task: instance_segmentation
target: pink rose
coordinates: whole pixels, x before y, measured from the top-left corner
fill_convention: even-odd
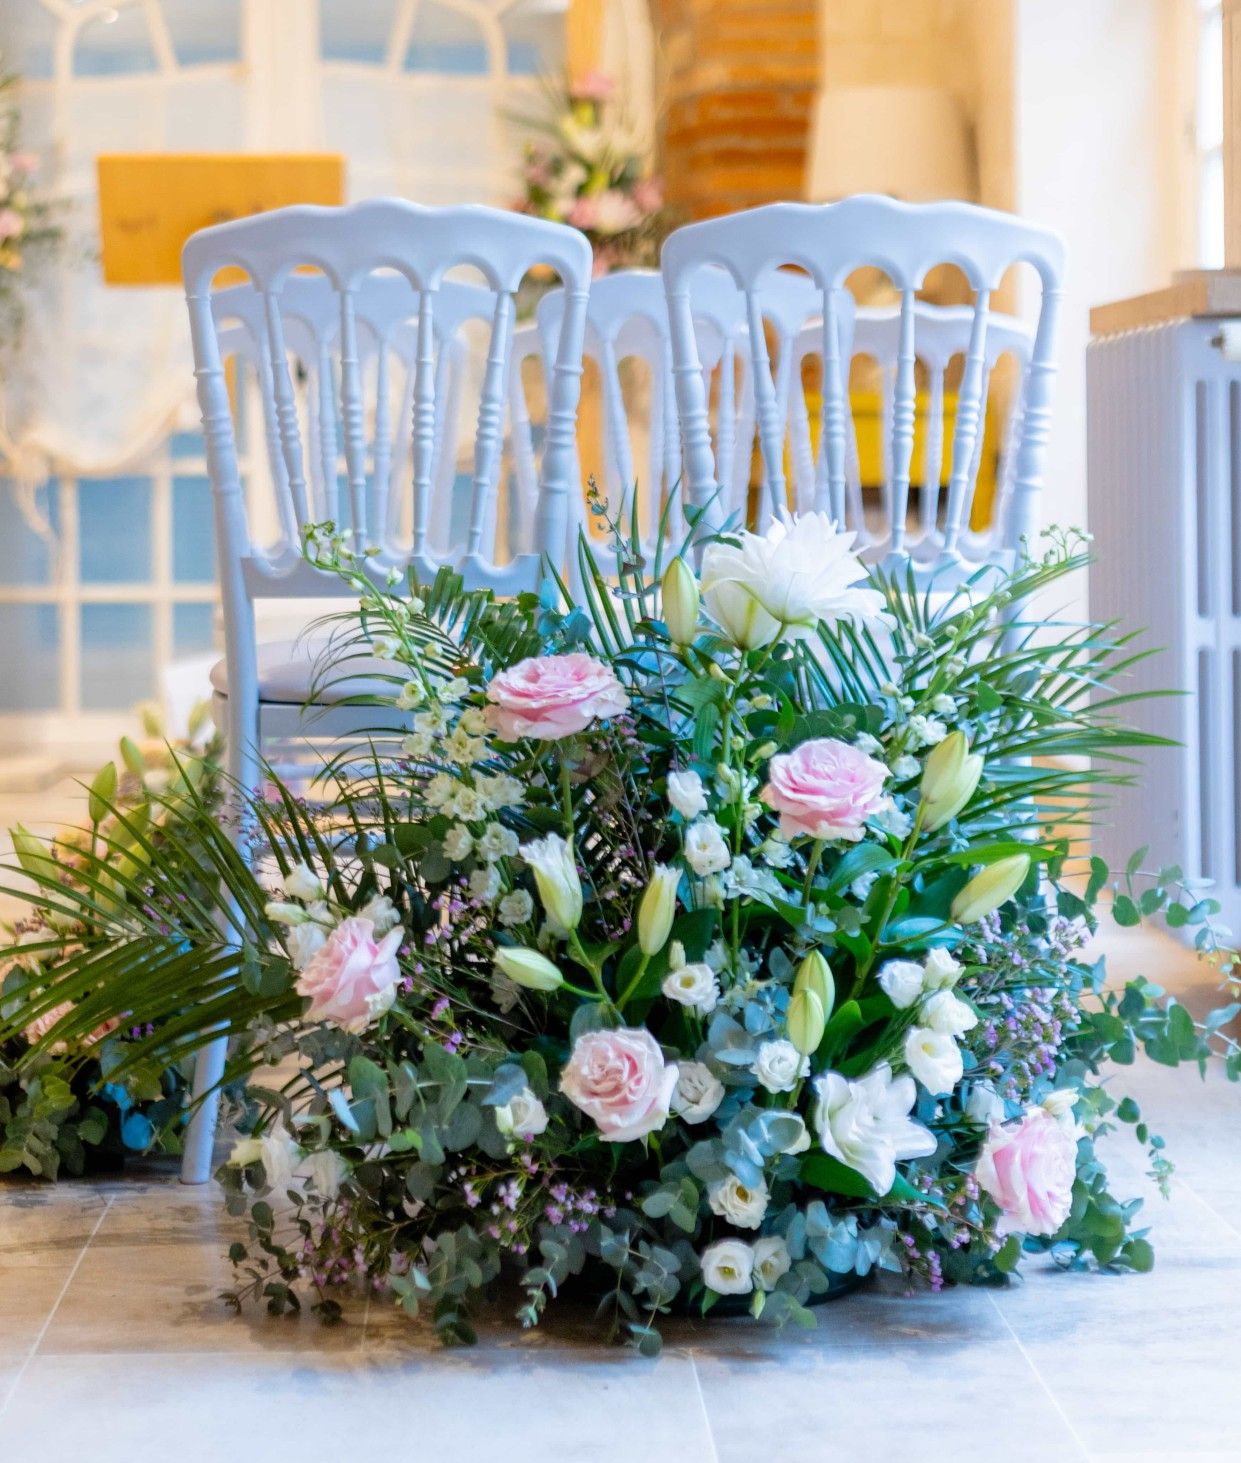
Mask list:
[[[592,69],[571,86],[570,97],[574,100],[601,102],[607,100],[615,90],[615,84],[610,77],[596,69]]]
[[[1069,1215],[1076,1169],[1076,1138],[1041,1106],[1029,1109],[1015,1127],[992,1126],[977,1164],[976,1175],[981,1186],[1004,1211],[996,1232],[1048,1236],[1056,1233]]]
[[[585,652],[529,658],[496,675],[487,688],[487,722],[502,740],[512,742],[525,736],[554,741],[582,731],[594,721],[619,715],[627,709],[629,699],[611,669]]]
[[[780,817],[780,832],[786,839],[805,834],[816,839],[860,840],[866,821],[882,811],[885,801],[882,789],[888,773],[886,767],[852,746],[837,739],[823,738],[806,741],[787,754],[774,756],[769,764],[767,784],[760,796]]]
[[[665,1125],[678,1076],[678,1067],[666,1064],[661,1050],[654,1038],[645,1028],[593,1031],[580,1036],[561,1075],[560,1089],[578,1109],[595,1120],[601,1135],[609,1141],[623,1142],[637,1139]]]
[[[599,212],[597,201],[592,197],[576,199],[568,213],[566,220],[570,225],[583,231],[593,230],[598,220]]]
[[[73,1011],[74,1003],[64,1002],[27,1024],[23,1033],[26,1040],[32,1046],[45,1037],[59,1022]],[[82,1045],[93,1046],[119,1028],[120,1022],[114,1018],[110,1018],[83,1039]],[[48,1049],[51,1055],[60,1055],[67,1051],[67,1044],[63,1041],[57,1041]]]
[[[27,152],[16,152],[9,158],[10,166],[14,173],[21,175],[28,175],[34,172],[38,166],[38,158],[35,154]]]
[[[656,178],[643,178],[634,184],[632,192],[633,202],[642,213],[649,214],[656,212],[664,205],[662,182]]]
[[[400,925],[376,942],[372,919],[360,916],[346,918],[330,933],[324,946],[313,955],[297,979],[297,992],[310,1000],[306,1018],[331,1023],[355,1034],[363,1031],[392,1006],[400,973],[396,952],[405,935]]]
[[[22,215],[12,208],[0,209],[0,241],[19,237],[22,233],[24,225]]]

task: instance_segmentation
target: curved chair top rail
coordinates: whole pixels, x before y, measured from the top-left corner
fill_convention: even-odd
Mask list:
[[[477,204],[434,209],[399,199],[374,199],[340,208],[302,204],[228,222],[199,231],[186,242],[181,258],[187,294],[204,291],[219,270],[230,265],[242,269],[260,291],[279,289],[299,265],[317,266],[340,291],[356,288],[364,276],[385,267],[405,276],[417,290],[437,290],[450,268],[466,264],[477,268],[493,289],[513,294],[532,265],[550,265],[570,288],[588,289],[593,261],[589,243],[580,232],[563,225]]]
[[[1058,234],[1002,212],[962,202],[908,203],[880,195],[857,195],[832,204],[778,203],[685,226],[672,234],[664,244],[660,261],[670,293],[680,289],[685,276],[709,262],[729,270],[740,288],[754,287],[773,264],[795,265],[805,270],[821,289],[840,289],[855,269],[868,265],[883,269],[897,289],[920,289],[933,266],[951,264],[959,268],[975,291],[994,291],[1008,267],[1023,260],[1037,269],[1045,289],[1057,289],[1064,267],[1064,244]]]
[[[963,356],[968,348],[975,310],[969,306],[940,306],[919,300],[914,307],[915,332],[914,345],[916,358],[941,371],[947,368],[954,357]],[[853,355],[870,356],[882,364],[895,362],[899,351],[901,316],[900,308],[862,308],[856,311],[853,339]],[[1029,361],[1035,335],[1029,324],[1016,317],[992,312],[988,317],[985,344],[985,361],[989,369],[1005,354],[1010,354],[1022,365]],[[807,342],[815,349],[818,345],[818,336],[806,331]]]

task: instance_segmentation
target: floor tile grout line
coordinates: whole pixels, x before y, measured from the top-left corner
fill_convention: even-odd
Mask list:
[[[690,1363],[705,1428],[710,1451],[710,1463],[720,1463],[714,1433],[696,1360],[692,1350],[687,1353]]]
[[[0,1409],[0,1419],[6,1413],[60,1306],[102,1224],[113,1206],[114,1198],[109,1196],[95,1223],[91,1229],[27,1353],[9,1387]]]
[[[1091,1463],[1093,1455],[1077,1431],[1061,1403],[1022,1342],[1015,1329],[993,1296],[989,1294],[987,1298],[1016,1346],[1020,1354],[1061,1419],[1085,1463]]]
[[[1177,1187],[1187,1193],[1203,1207],[1227,1229],[1234,1235],[1241,1236],[1241,1231],[1237,1227],[1235,1223],[1217,1209],[1213,1203],[1203,1195],[1190,1183],[1183,1179],[1178,1179]]]

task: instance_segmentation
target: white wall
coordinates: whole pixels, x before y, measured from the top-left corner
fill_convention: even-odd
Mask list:
[[[1183,231],[1175,215],[1182,192],[1176,166],[1179,0],[1016,0],[1015,71],[1017,212],[1060,231],[1068,244],[1068,263],[1059,348],[1060,365],[1051,442],[1046,467],[1046,522],[1086,524],[1085,421],[1085,349],[1089,336],[1089,308],[1169,284]]]

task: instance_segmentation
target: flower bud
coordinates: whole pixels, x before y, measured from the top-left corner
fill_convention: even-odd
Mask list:
[[[670,637],[674,643],[684,646],[693,643],[698,629],[700,594],[696,578],[684,559],[678,556],[671,561],[661,581],[663,616]]]
[[[305,909],[300,905],[282,901],[269,901],[264,908],[264,913],[266,917],[274,922],[292,926],[307,922],[309,917]]]
[[[934,747],[926,759],[921,782],[922,827],[925,831],[932,832],[945,825],[963,809],[975,792],[983,769],[983,756],[970,752],[968,739],[959,730],[952,732]]]
[[[651,879],[639,904],[637,919],[639,945],[643,954],[649,957],[658,953],[668,941],[676,908],[676,896],[680,875],[678,869],[657,863],[653,868]]]
[[[540,898],[546,913],[555,924],[567,932],[573,931],[580,921],[583,908],[583,893],[572,847],[564,838],[552,833],[521,847],[520,854],[533,871]]]
[[[805,991],[811,991],[818,997],[825,1019],[830,1015],[834,1007],[835,995],[834,979],[829,964],[820,951],[814,950],[808,953],[799,966],[794,979],[794,994]]]
[[[800,1054],[807,1056],[816,1051],[824,1035],[826,1020],[824,1006],[815,990],[808,988],[800,990],[795,990],[789,1001],[786,1018],[788,1039]]]
[[[1030,866],[1030,857],[1025,854],[1017,854],[999,860],[985,867],[958,892],[951,904],[951,918],[958,923],[969,924],[976,922],[997,909],[1014,896],[1027,876]]]
[[[323,886],[317,875],[303,862],[294,865],[283,878],[283,889],[286,896],[293,899],[308,901],[319,899],[323,896]]]
[[[495,966],[514,983],[527,989],[545,992],[555,991],[563,984],[563,975],[553,962],[537,951],[526,947],[497,947],[495,953]]]

